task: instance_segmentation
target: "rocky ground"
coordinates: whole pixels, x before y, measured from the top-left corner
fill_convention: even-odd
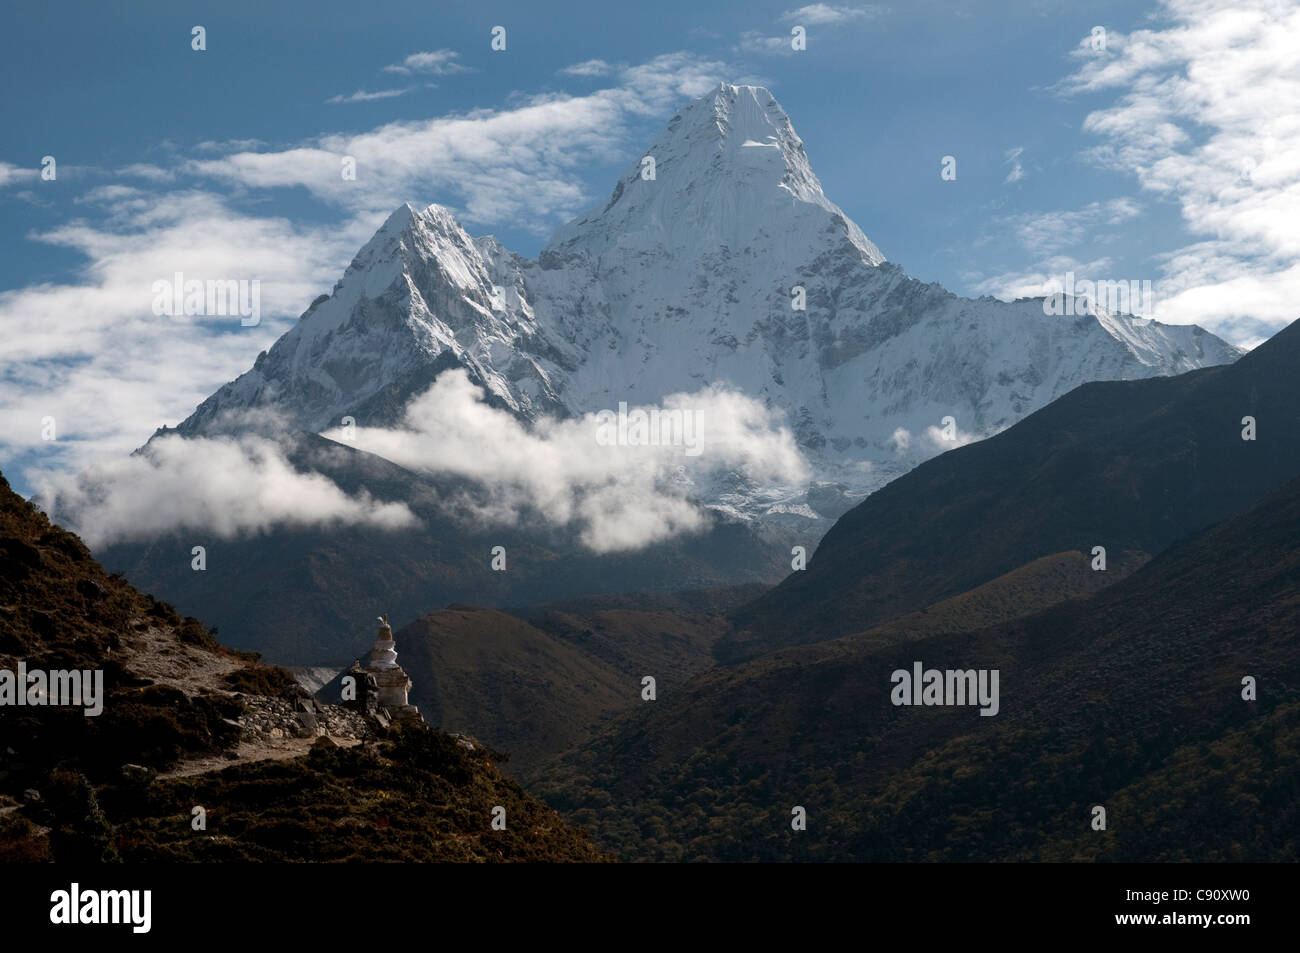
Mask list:
[[[326,738],[339,747],[349,747],[360,743],[370,735],[366,720],[359,714],[341,706],[323,705],[313,699],[288,700],[281,698],[234,693],[246,706],[244,715],[235,720],[242,730],[238,746],[229,751],[185,760],[163,776],[168,777],[188,776],[228,767],[233,763],[298,757],[305,754],[319,738]]]
[[[181,690],[190,695],[205,694],[230,698],[243,704],[243,714],[227,721],[241,729],[238,744],[228,751],[191,756],[161,776],[166,777],[189,776],[219,769],[241,762],[290,758],[304,755],[318,738],[326,737],[341,748],[356,745],[368,736],[367,722],[360,714],[338,705],[323,705],[300,687],[296,698],[232,691],[227,679],[248,663],[241,659],[180,641],[171,628],[148,625],[125,636],[122,654],[125,666],[133,673]],[[123,771],[147,771],[139,766],[127,765]]]

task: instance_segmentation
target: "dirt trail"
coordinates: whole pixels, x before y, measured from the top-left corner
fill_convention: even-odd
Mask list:
[[[220,770],[240,764],[269,760],[285,760],[305,756],[320,736],[305,738],[288,738],[268,743],[242,742],[231,752],[238,756],[232,759],[224,754],[208,755],[183,760],[175,767],[158,775],[160,779],[191,776]],[[340,736],[324,735],[340,747],[351,747],[361,743],[359,739]]]
[[[181,642],[173,630],[150,625],[124,637],[124,665],[132,673],[192,695],[207,693],[232,697],[237,695],[227,687],[226,677],[247,663],[235,657]],[[281,760],[304,756],[319,737],[327,737],[342,748],[360,744],[356,723],[334,731],[325,730],[307,737],[294,736],[290,711],[281,711],[281,737],[270,737],[256,726],[265,721],[248,715],[238,720],[243,733],[240,743],[229,752],[206,754],[184,759],[172,769],[159,774],[160,778],[186,777],[223,769],[237,764],[269,760]],[[256,696],[240,696],[264,715],[269,705],[285,708],[284,704]],[[330,716],[319,719],[339,728],[346,718],[338,706],[328,706]]]

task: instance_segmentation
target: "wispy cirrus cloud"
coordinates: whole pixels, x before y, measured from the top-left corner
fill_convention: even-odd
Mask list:
[[[750,30],[742,33],[737,42],[736,51],[745,54],[780,55],[793,53],[790,36],[770,36],[762,31]]]
[[[412,53],[399,62],[383,66],[382,72],[407,76],[422,74],[434,76],[447,76],[463,73],[474,72],[472,68],[459,62],[460,53],[450,48]],[[404,87],[373,90],[360,89],[350,94],[339,94],[324,100],[325,104],[346,104],[377,101],[397,98],[417,89],[418,85],[409,85]]]
[[[1004,181],[1004,184],[1010,184],[1019,181],[1025,177],[1024,169],[1020,159],[1024,152],[1023,147],[1016,147],[1009,150],[1005,153],[1005,161],[1011,166]]]
[[[875,5],[832,5],[824,3],[816,3],[783,12],[778,18],[778,22],[791,25],[791,31],[781,35],[770,35],[762,29],[752,29],[741,32],[734,50],[738,53],[752,55],[788,55],[796,52],[792,42],[792,33],[809,27],[834,26],[842,29],[857,24],[864,24],[887,13],[887,8]],[[837,31],[827,31],[823,34],[828,38],[833,37]]]
[[[199,143],[193,148],[195,152],[224,153],[237,150],[251,150],[265,148],[270,144],[262,140],[254,138],[238,138],[229,140],[206,140]]]
[[[1141,206],[1130,198],[1117,198],[1103,202],[1092,202],[1078,209],[1014,215],[999,220],[999,228],[1010,228],[1024,249],[1055,253],[1069,247],[1084,244],[1092,246],[1105,242],[1106,231],[1131,220],[1141,212]]]
[[[373,91],[359,90],[349,95],[336,95],[323,101],[327,104],[342,104],[373,101],[400,97],[416,87],[405,87],[403,88]]]
[[[1061,293],[1063,276],[1072,272],[1081,279],[1096,280],[1108,277],[1114,263],[1109,257],[1080,258],[1069,255],[1056,254],[1040,258],[1026,268],[985,278],[971,276],[975,293],[992,295],[1003,300],[1044,297]]]
[[[1118,198],[1102,202],[1092,202],[1077,209],[1027,213],[997,217],[989,225],[997,233],[1011,235],[1022,248],[1034,254],[1034,261],[1028,267],[994,276],[975,279],[973,290],[981,294],[988,294],[1007,300],[1048,295],[1059,292],[1063,277],[1068,271],[1091,280],[1110,277],[1107,272],[1113,264],[1110,257],[1096,255],[1096,251],[1109,243],[1118,227],[1141,214],[1141,206],[1130,198]]]
[[[117,174],[123,176],[140,178],[155,182],[171,182],[175,180],[176,174],[174,170],[164,168],[152,163],[133,163],[118,169]]]

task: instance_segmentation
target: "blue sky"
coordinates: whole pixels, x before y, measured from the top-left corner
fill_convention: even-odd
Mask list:
[[[210,392],[245,369],[333,280],[385,215],[401,202],[448,204],[472,234],[494,233],[512,250],[533,256],[554,227],[601,199],[680,105],[722,80],[768,85],[789,114],[825,190],[887,255],[914,275],[964,294],[1031,295],[1072,269],[1081,277],[1153,280],[1159,320],[1198,323],[1251,347],[1294,318],[1300,278],[1300,8],[1277,0],[1113,2],[801,4],[797,1],[700,4],[323,2],[274,4],[224,2],[8,5],[0,16],[0,65],[8,92],[0,106],[0,466],[21,491],[41,468],[71,468],[137,447],[159,425],[176,423]],[[150,312],[150,283],[178,271],[260,279],[264,321],[253,329],[217,319],[159,319]],[[337,163],[345,153],[358,157],[357,181],[341,181]],[[41,420],[59,420],[59,441],[41,441]],[[805,27],[807,50],[790,50],[792,27]],[[192,26],[206,28],[206,51],[191,50]],[[506,51],[492,51],[490,30],[506,27]],[[943,156],[956,157],[956,180],[940,179]],[[56,157],[56,179],[39,178],[45,155]],[[1095,26],[1106,29],[1104,50],[1091,43]]]

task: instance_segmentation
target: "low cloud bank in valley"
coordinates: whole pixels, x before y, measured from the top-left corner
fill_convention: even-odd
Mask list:
[[[404,504],[377,502],[364,493],[352,498],[323,475],[295,471],[275,442],[260,436],[187,439],[170,434],[154,440],[138,454],[96,465],[81,473],[49,475],[37,479],[37,500],[51,518],[77,531],[92,548],[113,543],[143,541],[180,531],[211,533],[222,540],[266,531],[276,526],[319,527],[362,524],[389,530],[417,525],[416,517]]]
[[[450,514],[489,525],[513,525],[535,514],[551,526],[575,528],[583,544],[595,552],[629,551],[707,526],[707,512],[691,499],[692,488],[705,479],[737,477],[756,485],[799,486],[811,475],[790,431],[775,413],[740,393],[715,386],[693,394],[671,394],[656,407],[619,407],[573,419],[542,418],[529,425],[490,404],[462,370],[445,373],[408,405],[403,426],[395,428],[340,428],[325,432],[326,438],[383,457],[410,470],[470,480],[476,490],[443,500]],[[208,533],[224,539],[286,527],[366,526],[390,531],[418,526],[418,518],[405,503],[375,500],[364,492],[350,496],[323,474],[297,471],[266,431],[233,437],[185,438],[175,435],[160,436],[137,454],[94,466],[78,474],[47,474],[37,478],[37,499],[53,518],[79,532],[91,547],[146,540],[181,531]]]
[[[739,393],[715,386],[696,393],[667,395],[657,407],[613,408],[567,420],[543,418],[528,427],[507,412],[491,407],[462,370],[443,373],[426,392],[410,402],[402,428],[336,428],[323,435],[414,470],[449,474],[473,480],[488,491],[487,501],[467,502],[485,522],[513,523],[529,508],[554,525],[579,527],[583,544],[598,552],[634,549],[705,526],[705,512],[688,497],[696,482],[720,473],[734,473],[754,483],[797,485],[809,479],[810,471],[790,431],[767,407]]]

